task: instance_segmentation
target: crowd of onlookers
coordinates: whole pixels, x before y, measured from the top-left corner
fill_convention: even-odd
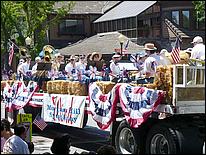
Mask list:
[[[32,142],[28,142],[25,140],[26,136],[27,128],[22,124],[18,124],[12,128],[11,129],[10,122],[6,119],[2,119],[1,122],[1,153],[4,154],[32,154],[34,151],[34,143]],[[50,149],[53,155],[54,154],[70,154],[71,140],[72,142],[70,135],[66,133],[62,135],[54,138],[52,145]],[[75,152],[74,154],[116,154],[116,151],[114,147],[110,145],[104,145],[100,147],[95,151],[83,151],[80,153]],[[49,152],[42,152],[42,154],[52,154]]]

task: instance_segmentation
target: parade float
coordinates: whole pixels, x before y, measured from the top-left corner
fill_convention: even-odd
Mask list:
[[[118,153],[145,153],[153,154],[194,153],[202,152],[202,147],[205,140],[205,96],[205,66],[191,66],[184,64],[176,64],[178,65],[160,66],[157,68],[157,72],[153,82],[144,84],[133,81],[129,83],[116,83],[108,81],[101,81],[91,82],[88,86],[77,81],[57,80],[48,81],[42,92],[36,92],[38,86],[36,82],[30,81],[27,86],[21,81],[1,81],[2,100],[5,104],[8,112],[21,109],[28,106],[33,108],[41,107],[41,117],[47,122],[58,123],[64,125],[82,128],[87,124],[87,118],[89,114],[96,121],[99,129],[104,130],[110,127],[111,139],[113,145],[115,146]]]

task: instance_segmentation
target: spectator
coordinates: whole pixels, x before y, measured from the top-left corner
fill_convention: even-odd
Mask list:
[[[26,131],[27,133],[25,126],[21,124],[19,124],[15,126],[14,131],[14,135],[12,136],[8,139],[7,140],[4,145],[3,149],[3,153],[16,154],[28,154],[30,153],[28,147],[27,143],[25,141],[26,135]]]
[[[1,121],[1,125],[5,127],[6,132],[5,137],[7,139],[13,135],[13,131],[12,133],[11,128],[10,122],[6,119],[2,119]]]
[[[116,151],[114,147],[110,145],[105,145],[101,146],[101,147],[97,149],[97,154],[102,154],[100,155],[107,154],[116,154]]]
[[[1,122],[1,153],[3,151],[3,147],[6,141],[5,134],[6,136],[6,131],[5,124],[2,124]]]
[[[70,150],[71,142],[71,137],[67,134],[64,135],[60,137],[56,137],[53,141],[51,148],[51,152],[54,154],[69,154]]]
[[[3,151],[3,147],[7,139],[13,135],[13,131],[12,133],[10,126],[10,122],[6,119],[2,119],[1,122],[1,153]]]

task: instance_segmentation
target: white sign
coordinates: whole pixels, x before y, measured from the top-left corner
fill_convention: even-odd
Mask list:
[[[45,121],[48,122],[60,123],[61,124],[70,126],[82,128],[83,124],[84,114],[84,110],[85,106],[86,96],[80,96],[66,95],[56,94],[52,94],[48,97],[45,97],[44,100],[42,112],[42,116]]]

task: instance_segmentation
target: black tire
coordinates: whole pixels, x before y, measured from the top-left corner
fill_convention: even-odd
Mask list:
[[[128,123],[125,120],[121,122],[117,129],[115,136],[115,147],[118,154],[137,154],[138,152],[138,147],[137,143],[133,129],[131,129]]]
[[[161,125],[157,125],[152,128],[149,132],[146,139],[146,154],[178,154],[180,151],[179,143],[179,139],[175,130],[169,127],[165,126],[162,123]]]
[[[159,125],[154,126],[149,132],[146,141],[146,153],[149,154],[202,154],[202,149],[204,141],[204,140],[200,138],[198,128],[192,127],[187,126],[186,123],[184,126],[186,127],[182,128],[178,128],[177,126],[173,125],[157,124]],[[163,146],[161,142],[165,144]]]

